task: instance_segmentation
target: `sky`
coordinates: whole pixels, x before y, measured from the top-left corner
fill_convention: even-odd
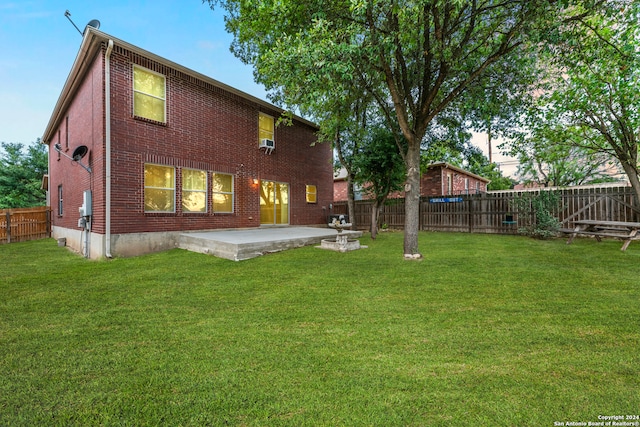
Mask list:
[[[0,141],[29,144],[42,136],[81,44],[82,36],[65,16],[65,11],[69,10],[71,19],[82,32],[91,19],[99,19],[101,31],[220,81],[261,99],[267,99],[264,88],[254,82],[252,68],[244,64],[228,50],[233,37],[224,30],[223,10],[213,11],[200,0],[112,0],[99,2],[90,0],[24,0],[8,1],[0,0]]]
[[[258,98],[267,100],[265,88],[254,82],[252,67],[241,62],[229,50],[233,37],[225,31],[223,9],[212,10],[200,0],[110,0],[106,1],[80,0],[0,0],[0,142],[13,142],[29,144],[42,136],[81,44],[82,36],[65,15],[65,11],[70,11],[70,18],[81,31],[93,19],[100,21],[100,30],[108,34],[224,83]],[[486,135],[475,135],[473,142],[487,154]],[[509,160],[499,155],[494,144],[494,162]]]

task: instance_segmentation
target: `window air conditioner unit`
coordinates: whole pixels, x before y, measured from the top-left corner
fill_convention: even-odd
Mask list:
[[[260,142],[259,148],[266,148],[270,150],[272,150],[275,148],[275,144],[274,140],[266,139],[261,139]]]

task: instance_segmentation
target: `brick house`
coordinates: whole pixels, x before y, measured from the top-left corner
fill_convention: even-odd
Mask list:
[[[421,179],[421,195],[424,197],[473,194],[482,193],[486,192],[490,180],[474,174],[470,172],[444,162],[438,162],[428,166],[427,171],[422,174]],[[343,169],[334,174],[334,202],[347,201],[347,188],[346,173]],[[356,188],[355,191],[355,200],[362,200],[364,197],[361,190]],[[400,198],[404,197],[404,193],[392,193],[388,198]]]
[[[461,168],[451,165],[445,162],[432,163],[421,177],[421,195],[426,197],[433,196],[460,195],[475,194],[487,192],[487,187],[490,182],[490,180],[474,174]]]
[[[326,224],[327,209],[332,200],[332,154],[329,144],[315,144],[317,126],[299,117],[294,117],[291,125],[275,126],[282,109],[90,27],[86,27],[80,49],[42,138],[49,147],[49,198],[53,213],[53,237],[66,239],[67,245],[91,258],[136,255],[175,247],[180,234],[187,231],[274,226]]]

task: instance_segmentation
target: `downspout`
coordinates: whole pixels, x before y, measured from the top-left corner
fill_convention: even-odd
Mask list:
[[[111,137],[110,86],[110,57],[114,45],[113,40],[109,39],[105,57],[105,256],[112,259],[111,248]]]

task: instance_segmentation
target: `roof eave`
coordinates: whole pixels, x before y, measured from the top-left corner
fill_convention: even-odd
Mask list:
[[[445,167],[443,168],[454,170],[460,173],[462,173],[479,180],[489,183],[492,181],[488,179],[458,167],[450,164],[446,162],[437,162],[429,165],[428,167]]]
[[[88,66],[88,59],[92,58],[102,42],[112,40],[114,44],[132,52],[167,66],[171,68],[213,85],[228,92],[238,96],[267,109],[277,111],[281,114],[286,113],[284,109],[232,87],[212,78],[124,41],[111,36],[93,27],[88,26],[85,30],[82,44],[53,112],[42,138],[42,142],[48,144],[61,119],[61,115],[68,105],[82,77]],[[318,126],[314,123],[297,115],[293,115],[293,119],[317,130]]]
[[[58,99],[56,103],[52,114],[41,139],[42,144],[49,144],[64,112],[73,98],[73,96],[78,88],[79,82],[89,66],[88,59],[93,57],[100,45],[101,40],[97,40],[90,29],[93,27],[87,27],[78,53]]]

